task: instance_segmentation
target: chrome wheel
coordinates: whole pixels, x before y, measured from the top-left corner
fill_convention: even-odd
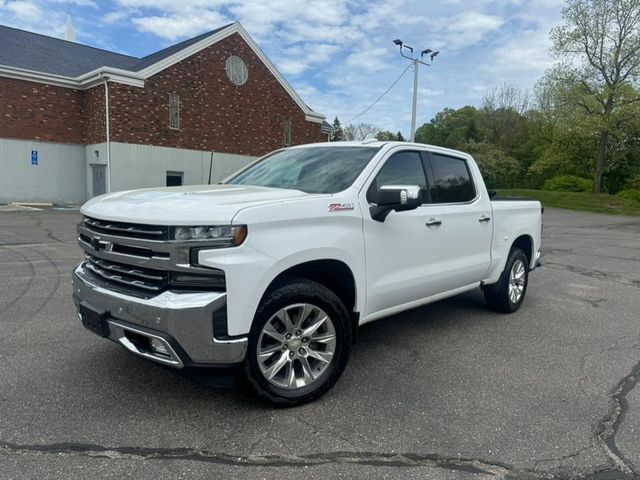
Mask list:
[[[304,387],[318,380],[331,364],[336,348],[336,333],[332,320],[324,311],[315,305],[301,303],[290,305],[279,310],[265,324],[260,334],[257,344],[257,360],[260,371],[266,380],[272,384],[285,389],[294,389]]]
[[[508,293],[510,302],[515,305],[520,301],[524,293],[526,278],[526,268],[525,263],[519,259],[514,262],[512,266],[509,277]]]

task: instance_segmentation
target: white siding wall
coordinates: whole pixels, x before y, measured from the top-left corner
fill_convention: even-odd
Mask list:
[[[87,197],[85,157],[85,146],[47,142],[18,140],[0,138],[0,203],[19,202],[49,202],[61,204],[76,204],[83,203]],[[31,150],[36,150],[38,154],[38,165],[31,165]]]
[[[107,157],[106,144],[76,145],[48,142],[0,139],[0,203],[19,202],[50,202],[60,204],[82,204],[93,195],[92,164],[106,164]],[[167,171],[183,172],[183,184],[206,184],[209,177],[211,152],[111,142],[111,160],[112,172],[111,183],[112,191],[165,186]],[[221,153],[214,153],[211,175],[211,183],[216,183],[255,159],[254,157]],[[38,165],[31,165],[31,150],[38,150]]]
[[[111,186],[113,191],[166,186],[166,171],[183,172],[183,184],[204,184],[208,183],[211,152],[172,148],[111,142]],[[255,157],[214,152],[211,179],[211,183],[216,183],[255,159]],[[90,165],[97,163],[106,164],[106,143],[86,146],[87,190],[92,197],[92,174]]]

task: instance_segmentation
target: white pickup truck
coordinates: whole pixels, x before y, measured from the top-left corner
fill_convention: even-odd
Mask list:
[[[275,151],[229,177],[222,184],[116,192],[92,199],[83,206],[78,241],[87,256],[73,273],[74,300],[83,326],[138,355],[177,369],[216,366],[243,365],[250,384],[261,397],[278,404],[298,404],[317,398],[336,382],[346,365],[359,326],[369,322],[476,288],[482,288],[489,307],[502,312],[516,312],[526,296],[529,272],[538,265],[542,230],[541,205],[535,201],[492,201],[474,159],[465,153],[421,144],[368,141],[310,144]]]

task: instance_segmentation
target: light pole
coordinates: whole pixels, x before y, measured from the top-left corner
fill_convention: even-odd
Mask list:
[[[410,141],[415,142],[416,120],[417,101],[418,77],[419,63],[429,67],[433,62],[434,58],[439,54],[439,51],[433,51],[430,49],[426,49],[421,52],[419,57],[415,57],[404,54],[404,49],[409,50],[413,56],[413,48],[406,44],[401,39],[397,39],[392,42],[399,46],[399,50],[402,57],[406,58],[412,61],[414,69],[414,81],[413,90],[412,113]],[[423,59],[425,55],[430,55],[430,63],[423,62]]]

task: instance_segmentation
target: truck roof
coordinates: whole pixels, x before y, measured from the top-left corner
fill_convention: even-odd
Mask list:
[[[443,153],[450,153],[458,156],[463,155],[468,157],[470,155],[465,152],[444,147],[429,144],[414,142],[392,141],[364,140],[362,141],[347,141],[325,142],[312,143],[293,146],[287,148],[302,148],[311,146],[334,147],[357,147],[368,146],[381,148],[386,145],[397,146],[417,147],[424,148],[426,147],[435,151]]]

